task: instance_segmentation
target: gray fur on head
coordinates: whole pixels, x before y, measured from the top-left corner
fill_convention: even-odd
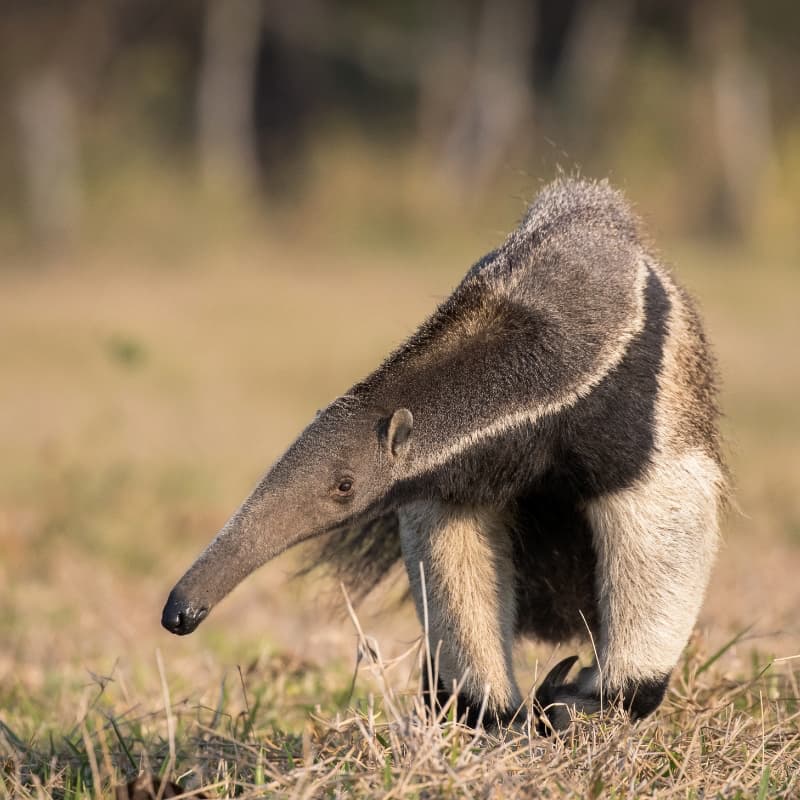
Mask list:
[[[565,660],[544,684],[538,699],[550,724],[563,728],[575,710],[595,711],[604,699],[619,700],[635,717],[647,714],[661,702],[668,679],[696,619],[715,552],[725,479],[718,437],[714,367],[694,305],[644,244],[637,220],[620,194],[605,184],[563,178],[541,191],[518,228],[499,247],[480,260],[419,330],[370,375],[317,415],[174,589],[164,612],[163,624],[176,633],[190,633],[220,598],[256,567],[301,540],[324,535],[319,557],[339,572],[359,596],[367,592],[402,558],[406,564],[416,606],[429,605],[431,646],[441,652],[440,686],[428,688],[439,697],[463,678],[461,705],[471,723],[485,699],[488,719],[499,724],[516,716],[521,699],[510,665],[514,637],[528,634],[553,643],[592,632],[599,659],[569,684]],[[420,569],[425,572],[428,597],[421,597]]]

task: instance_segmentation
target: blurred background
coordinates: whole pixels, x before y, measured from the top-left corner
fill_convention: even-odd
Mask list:
[[[269,652],[349,665],[355,646],[351,627],[322,613],[343,604],[336,588],[312,578],[287,580],[305,553],[289,554],[248,580],[189,640],[171,637],[159,628],[160,606],[179,575],[314,412],[370,370],[446,296],[471,263],[499,242],[540,187],[560,172],[612,178],[637,206],[664,257],[699,298],[723,372],[725,425],[738,495],[698,633],[698,647],[710,649],[752,625],[730,658],[800,653],[800,424],[800,326],[797,307],[800,296],[800,5],[786,0],[462,0],[371,2],[352,0],[97,0],[4,2],[0,6],[0,707],[74,705],[74,690],[111,671],[150,684],[155,646],[189,691],[214,683],[225,666]],[[363,613],[380,617],[381,642],[389,652],[418,634],[409,613],[389,613],[379,597]]]

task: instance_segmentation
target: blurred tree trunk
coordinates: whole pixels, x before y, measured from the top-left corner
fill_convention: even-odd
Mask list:
[[[582,152],[590,142],[595,142],[606,126],[603,112],[622,63],[633,22],[634,0],[612,0],[602,3],[585,0],[578,4],[574,18],[568,32],[563,52],[555,78],[555,94],[558,98],[565,120],[569,123],[568,142]]]
[[[763,70],[749,52],[746,43],[746,23],[740,2],[718,2],[696,5],[693,21],[696,47],[708,77],[709,112],[716,142],[717,156],[714,160],[709,211],[711,227],[726,235],[741,236],[750,231],[761,188],[760,183],[772,151],[772,133],[768,83]]]
[[[199,80],[198,109],[201,165],[204,180],[208,189],[245,193],[253,189],[257,181],[257,161],[254,137],[254,87],[258,49],[265,8],[260,0],[208,0],[205,7],[204,53]]]
[[[23,215],[32,237],[41,244],[62,246],[77,236],[84,204],[84,190],[81,151],[81,115],[102,71],[101,67],[111,49],[108,7],[100,0],[77,0],[71,4],[17,4],[6,8],[0,33],[0,69],[6,73],[3,84],[15,130],[14,156],[19,172],[25,207]]]
[[[444,173],[450,177],[463,189],[477,189],[495,174],[504,156],[514,141],[522,125],[532,121],[533,97],[529,78],[535,19],[535,2],[531,0],[484,0],[480,14],[472,73],[452,126],[446,138],[442,161]]]
[[[429,7],[430,18],[420,35],[423,42],[417,77],[418,95],[416,110],[416,119],[419,138],[427,145],[435,144],[440,146],[451,127],[459,106],[458,99],[466,93],[469,84],[471,52],[469,46],[469,5],[458,0],[441,0]]]
[[[75,100],[60,71],[46,68],[21,80],[17,87],[15,106],[21,167],[28,211],[28,219],[35,239],[46,244],[63,244],[75,234],[82,205],[82,190]]]

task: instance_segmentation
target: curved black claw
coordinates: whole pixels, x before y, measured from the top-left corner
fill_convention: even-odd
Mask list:
[[[555,690],[561,688],[573,666],[578,660],[578,656],[574,655],[565,658],[554,666],[543,680],[537,690],[536,694],[537,698],[542,705],[546,705],[545,699],[549,699],[549,703],[554,701],[550,698],[555,694]]]
[[[541,735],[547,735],[565,730],[570,725],[571,717],[567,705],[576,701],[579,693],[577,684],[565,682],[572,668],[578,660],[578,656],[574,655],[563,659],[552,668],[543,680],[535,692],[534,701],[538,714],[537,732]]]

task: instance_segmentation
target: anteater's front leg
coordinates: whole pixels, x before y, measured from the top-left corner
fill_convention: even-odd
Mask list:
[[[515,577],[509,529],[500,513],[486,509],[417,501],[402,508],[399,515],[402,549],[419,618],[423,622],[425,603],[427,607],[430,650],[434,657],[438,653],[439,701],[450,696],[456,683],[461,685],[458,701],[459,714],[466,712],[468,725],[476,726],[485,699],[484,725],[506,724],[520,713],[521,698],[512,672],[512,652],[515,616]],[[425,598],[422,590],[421,567],[424,572]]]

